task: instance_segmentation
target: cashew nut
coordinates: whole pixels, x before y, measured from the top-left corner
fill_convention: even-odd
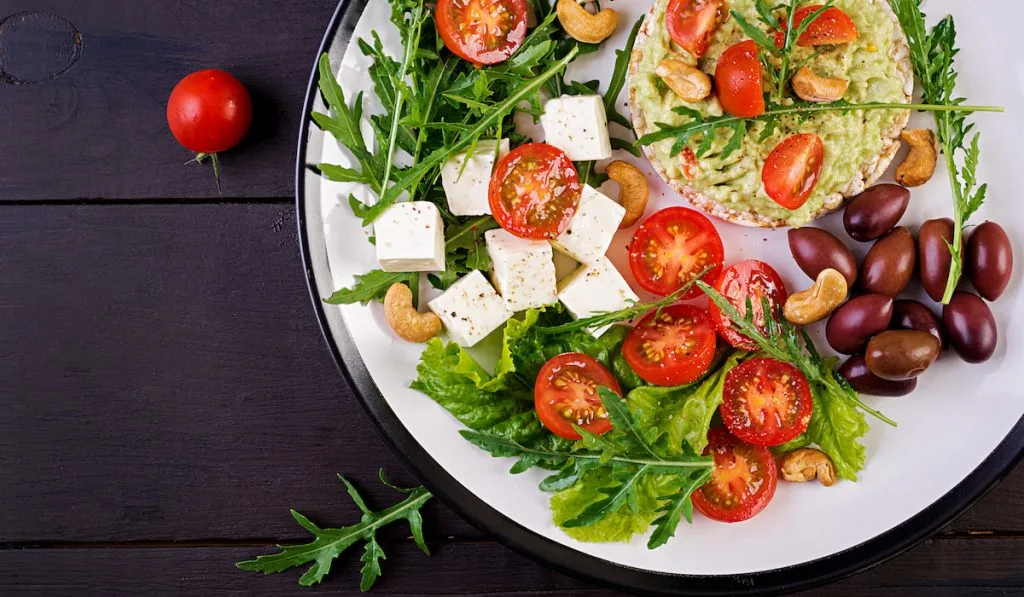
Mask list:
[[[590,13],[575,0],[559,0],[557,6],[557,17],[565,31],[573,38],[583,43],[600,43],[612,35],[616,29],[619,18],[618,14],[614,9],[606,8],[596,13]]]
[[[829,315],[845,301],[848,291],[848,285],[845,277],[837,270],[829,268],[823,270],[819,273],[813,286],[807,290],[793,294],[789,297],[784,306],[784,315],[787,320],[796,325],[804,325],[820,321]]]
[[[649,186],[645,175],[635,166],[625,161],[614,161],[607,166],[606,173],[610,179],[620,184],[620,203],[626,208],[626,213],[620,225],[620,229],[631,227],[641,218],[646,208],[649,197]]]
[[[666,85],[682,99],[687,102],[694,103],[705,99],[711,94],[712,88],[711,80],[706,73],[678,58],[670,57],[661,61],[656,68],[655,73],[664,81]]]
[[[902,132],[901,137],[910,146],[910,151],[904,161],[896,170],[895,177],[897,182],[906,187],[914,187],[922,185],[929,181],[935,173],[938,155],[936,136],[931,129],[909,129]]]
[[[388,290],[385,296],[384,303],[385,316],[389,324],[398,336],[407,341],[420,343],[425,342],[436,336],[441,332],[442,326],[441,320],[433,313],[421,313],[416,310],[412,301],[413,297],[410,288],[402,283],[394,283]]]
[[[807,482],[817,478],[821,484],[827,487],[832,486],[836,480],[834,464],[828,455],[818,450],[810,448],[802,448],[788,453],[783,457],[781,465],[781,475],[784,480],[794,482]]]
[[[802,67],[796,74],[791,81],[793,89],[797,96],[809,102],[822,103],[834,102],[843,98],[850,83],[844,79],[819,76],[807,67]]]

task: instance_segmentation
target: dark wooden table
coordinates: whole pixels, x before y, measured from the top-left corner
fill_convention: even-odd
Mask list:
[[[305,539],[287,513],[294,506],[324,524],[347,524],[359,517],[334,475],[342,471],[382,506],[395,498],[374,479],[379,466],[401,481],[414,481],[380,439],[333,364],[313,317],[298,253],[293,206],[293,164],[301,102],[318,45],[336,0],[230,0],[0,0],[0,392],[0,595],[84,596],[356,594],[358,555],[343,557],[325,585],[301,590],[295,572],[266,577],[236,571],[232,563],[271,550],[272,544]],[[822,595],[1024,595],[1024,468],[1020,470],[938,536],[887,564],[818,592]],[[612,594],[546,569],[478,532],[438,502],[427,508],[430,559],[417,552],[403,528],[385,532],[385,573],[378,594],[608,595]],[[164,119],[165,97],[183,74],[204,67],[224,67],[246,81],[257,103],[257,126],[243,147],[224,156],[224,194],[217,195],[208,169],[183,166],[189,156],[170,137]]]

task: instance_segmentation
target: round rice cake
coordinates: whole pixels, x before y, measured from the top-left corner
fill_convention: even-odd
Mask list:
[[[762,227],[801,226],[841,207],[846,199],[859,193],[882,177],[900,147],[900,134],[909,120],[910,110],[864,110],[779,117],[777,130],[763,138],[764,122],[750,122],[739,150],[724,158],[722,153],[731,131],[719,130],[709,153],[699,159],[693,154],[702,140],[699,135],[688,141],[687,150],[672,156],[673,138],[643,147],[653,166],[672,188],[697,207],[718,218],[747,226]],[[793,54],[794,65],[810,59],[807,65],[820,76],[844,78],[851,83],[844,99],[851,103],[879,102],[910,103],[915,84],[906,37],[886,0],[838,0],[834,5],[848,13],[858,27],[858,39],[850,44],[796,49]],[[706,54],[699,61],[671,41],[664,23],[667,0],[655,0],[643,23],[634,46],[629,67],[629,98],[634,128],[639,136],[658,131],[657,122],[680,126],[691,119],[671,110],[684,105],[708,117],[723,115],[715,94],[702,102],[686,103],[670,90],[653,71],[668,56],[682,58],[712,76],[722,53],[730,46],[747,38],[732,16],[719,27]],[[764,159],[780,141],[796,133],[814,133],[824,140],[825,156],[821,176],[807,204],[796,210],[786,210],[766,195],[760,178]],[[764,28],[757,19],[755,0],[730,0],[729,8],[746,16],[748,21]]]

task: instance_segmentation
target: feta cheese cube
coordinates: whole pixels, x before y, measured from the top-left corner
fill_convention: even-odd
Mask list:
[[[552,248],[548,242],[523,239],[517,237],[502,229],[485,232],[485,240],[491,260],[491,272],[494,285],[505,300],[508,308],[514,312],[557,303],[557,287]]]
[[[443,271],[445,267],[445,244],[443,222],[438,208],[431,202],[399,202],[387,209],[377,220],[374,225],[377,258],[382,271],[393,272]]]
[[[602,97],[594,94],[593,96],[563,96],[547,101],[541,121],[545,134],[545,142],[562,150],[574,161],[600,160],[610,158],[612,153],[607,119]]]
[[[603,259],[625,214],[625,208],[589,185],[584,185],[578,209],[568,228],[552,243],[555,248],[584,264],[594,264]]]
[[[609,259],[605,258],[593,264],[583,266],[560,284],[558,298],[576,320],[625,308],[639,300],[637,296]],[[608,325],[601,328],[588,330],[595,336],[600,336],[612,326]]]
[[[495,163],[495,149],[498,143],[492,140],[479,142],[473,154],[466,163],[466,152],[450,157],[441,170],[442,183],[447,199],[449,209],[453,215],[462,216],[489,215],[491,212],[488,199],[488,186]],[[509,139],[504,139],[500,141],[499,158],[510,152]]]
[[[429,308],[440,318],[452,340],[462,346],[469,347],[476,344],[507,321],[512,315],[502,299],[480,271],[475,270],[461,278],[442,294],[429,302]]]

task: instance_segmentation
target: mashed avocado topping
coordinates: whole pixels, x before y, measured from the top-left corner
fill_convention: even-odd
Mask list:
[[[874,167],[889,138],[897,133],[907,112],[879,111],[828,112],[802,117],[782,117],[778,130],[761,142],[764,123],[752,124],[740,150],[724,159],[720,155],[729,135],[721,131],[709,154],[694,161],[692,154],[671,156],[672,140],[657,142],[648,148],[670,178],[694,189],[734,212],[751,212],[795,227],[809,222],[826,208],[838,207],[839,197],[860,190],[852,184],[863,178],[862,172]],[[821,76],[844,78],[851,83],[844,99],[851,103],[908,101],[904,91],[907,78],[895,57],[895,46],[901,34],[896,23],[881,1],[837,0],[834,5],[847,13],[858,27],[858,39],[853,43],[821,48],[796,48],[792,63],[801,64],[808,59],[807,66]],[[683,125],[689,118],[672,112],[673,107],[686,105],[708,116],[721,116],[722,109],[714,95],[696,104],[685,103],[653,73],[660,62],[671,55],[694,59],[671,41],[664,24],[664,13],[668,0],[655,1],[656,22],[649,25],[650,35],[636,44],[634,51],[642,54],[630,83],[636,108],[644,113],[647,128],[636,131],[641,135],[657,130],[655,124]],[[824,164],[819,182],[807,203],[794,212],[783,208],[765,194],[760,178],[764,159],[780,141],[799,132],[818,134],[825,146]],[[698,62],[699,68],[712,75],[723,51],[747,37],[731,17],[719,28],[707,53]],[[757,22],[754,0],[730,0],[730,8]],[[693,139],[690,146],[695,149],[700,139]],[[780,104],[792,104],[792,99],[783,99]]]

